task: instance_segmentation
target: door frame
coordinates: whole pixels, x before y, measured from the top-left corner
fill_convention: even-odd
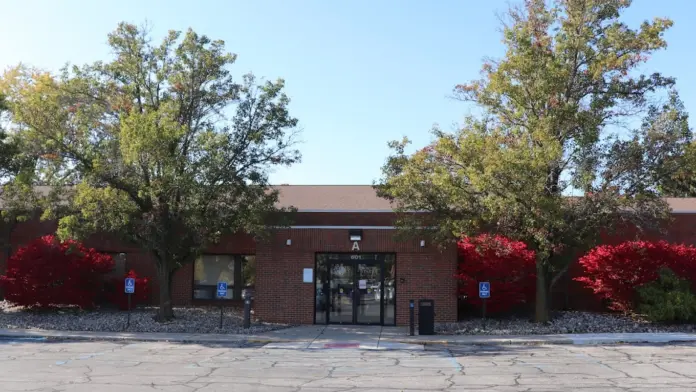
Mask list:
[[[352,270],[352,289],[351,300],[352,304],[351,315],[351,323],[332,322],[330,318],[331,310],[330,302],[331,304],[330,290],[326,290],[325,296],[325,300],[327,304],[326,315],[327,324],[336,325],[384,325],[384,302],[386,294],[386,290],[384,284],[385,277],[384,264],[384,260],[362,260],[358,259],[354,260],[328,260],[328,267],[327,282],[329,287],[331,287],[331,274],[332,266],[337,265],[348,265]],[[380,318],[378,323],[358,322],[358,313],[360,297],[358,265],[375,266],[379,268],[380,274],[380,287],[381,293],[379,303]]]
[[[343,261],[350,264],[351,262],[360,263],[368,263],[373,261],[381,263],[382,269],[381,281],[383,290],[380,301],[380,308],[381,314],[380,318],[382,326],[393,326],[397,325],[398,302],[398,296],[396,288],[398,285],[398,274],[399,268],[397,264],[398,254],[395,252],[328,252],[324,251],[314,253],[314,280],[312,293],[316,293],[319,289],[326,305],[324,309],[317,313],[319,309],[317,297],[313,295],[312,303],[313,315],[312,317],[314,325],[356,325],[344,323],[343,324],[335,323],[330,323],[330,309],[328,301],[330,301],[329,287],[330,264]],[[393,286],[392,296],[389,300],[393,309],[393,321],[385,325],[388,290],[384,285],[387,273],[386,268],[387,262],[391,257],[392,269],[390,272],[394,285]],[[320,275],[319,262],[320,256],[325,256],[322,262],[323,268],[320,270],[327,275]],[[327,277],[320,286],[316,286],[319,275]],[[323,314],[323,320],[318,320],[318,314]],[[368,260],[365,256],[375,256]],[[369,325],[378,325],[376,324],[366,324]]]

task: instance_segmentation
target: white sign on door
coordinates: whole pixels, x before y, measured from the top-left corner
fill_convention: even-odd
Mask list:
[[[311,268],[304,268],[303,271],[303,282],[306,283],[312,283],[313,281],[313,269]]]
[[[365,280],[359,280],[359,289],[366,289],[367,287],[367,281]]]

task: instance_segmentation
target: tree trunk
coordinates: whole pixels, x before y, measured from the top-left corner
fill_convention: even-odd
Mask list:
[[[159,308],[155,319],[160,322],[164,322],[172,320],[174,318],[171,297],[171,283],[172,273],[169,267],[164,263],[160,262],[158,266],[159,296]]]
[[[539,323],[545,323],[549,321],[549,299],[546,269],[543,264],[538,261],[536,271],[537,276],[536,283],[536,294],[535,321]]]

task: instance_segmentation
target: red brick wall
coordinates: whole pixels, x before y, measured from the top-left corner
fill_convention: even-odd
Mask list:
[[[257,317],[269,322],[298,323],[309,324],[313,322],[315,294],[314,283],[302,283],[303,268],[314,268],[316,252],[351,252],[352,243],[348,237],[348,229],[294,229],[278,231],[269,239],[257,246],[255,313]],[[456,321],[456,294],[453,276],[456,266],[456,253],[453,249],[442,252],[430,245],[420,248],[418,239],[401,242],[394,241],[395,230],[363,230],[363,239],[360,243],[360,252],[396,253],[397,325],[408,324],[408,299],[430,298],[435,300],[437,322]],[[285,245],[288,238],[293,242],[290,246]]]
[[[310,212],[303,212],[294,214],[293,218],[293,225],[298,226],[310,226],[317,225],[328,226],[332,225],[349,226],[390,226],[394,225],[396,218],[395,214],[391,213],[363,213],[359,212],[353,213]]]
[[[409,300],[413,299],[415,303],[415,310],[416,324],[418,319],[418,299],[434,299],[436,322],[452,322],[457,320],[456,282],[453,277],[456,271],[456,248],[453,247],[443,252],[415,253],[397,253],[396,261],[397,289],[397,325],[409,325]],[[401,283],[402,277],[406,282]]]
[[[230,236],[209,251],[213,253],[256,254],[257,263],[255,315],[267,321],[312,324],[314,307],[314,284],[302,282],[302,268],[314,268],[316,252],[350,252],[352,243],[348,239],[348,229],[285,229],[276,232],[257,245],[249,235]],[[452,277],[456,268],[456,252],[454,248],[441,252],[430,244],[421,249],[418,239],[401,242],[394,240],[394,230],[365,229],[360,244],[361,252],[396,253],[397,323],[402,326],[408,322],[408,300],[424,298],[434,299],[437,322],[456,321],[456,283]],[[87,239],[86,244],[104,252],[127,253],[126,268],[153,278],[153,303],[157,303],[158,295],[155,264],[150,255],[111,236],[100,234]],[[373,226],[391,225],[394,215],[379,213],[358,213],[354,214],[336,213],[298,213],[295,225],[340,225]],[[601,305],[591,293],[571,279],[582,271],[576,262],[567,279],[555,287],[554,306],[560,308],[567,304],[576,309],[601,309]],[[663,238],[675,242],[696,243],[696,214],[676,214],[666,234],[652,234],[651,239]],[[13,251],[39,236],[55,232],[55,222],[30,221],[19,224],[11,234]],[[174,304],[178,306],[196,305],[192,298],[193,265],[186,265],[174,277],[172,292]],[[0,254],[0,271],[4,271],[6,261]],[[622,238],[607,238],[607,242],[620,242]],[[286,239],[292,239],[292,245],[286,246]]]
[[[18,223],[12,231],[10,235],[10,239],[11,245],[10,254],[14,253],[18,248],[28,243],[32,240],[38,237],[49,234],[54,233],[57,227],[55,222],[50,222],[46,221],[42,222],[37,220],[32,220]],[[7,263],[4,250],[0,254],[0,274],[5,274]],[[3,297],[2,289],[0,287],[0,299],[4,298]]]
[[[91,236],[84,241],[85,245],[105,253],[126,253],[125,271],[132,269],[140,276],[146,276],[151,278],[151,304],[157,304],[159,300],[159,286],[157,280],[157,270],[154,258],[148,253],[131,244],[125,242],[113,235],[106,233],[98,233]],[[56,222],[48,221],[31,220],[26,222],[19,223],[11,234],[12,252],[36,238],[41,236],[55,233],[57,227]],[[172,299],[175,306],[185,306],[192,305],[193,265],[189,264],[181,268],[174,276],[172,291]],[[255,254],[255,243],[250,235],[243,234],[224,237],[219,244],[211,248],[208,252],[215,253]],[[0,273],[4,273],[6,266],[6,261],[4,255],[0,255]]]
[[[567,308],[577,310],[600,311],[606,310],[605,306],[592,292],[581,284],[572,279],[582,275],[583,270],[581,265],[576,260],[570,267],[567,275],[559,281],[553,291],[552,304],[553,308],[560,309]],[[623,231],[621,236],[607,236],[602,243],[609,244],[617,244],[627,240],[633,240],[640,237],[649,240],[666,240],[670,242],[696,245],[696,214],[674,214],[667,228],[662,232],[646,233],[640,234],[632,230]]]

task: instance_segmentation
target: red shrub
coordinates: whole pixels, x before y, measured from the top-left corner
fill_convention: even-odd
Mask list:
[[[628,241],[617,245],[602,245],[594,248],[578,261],[584,270],[583,276],[574,279],[594,291],[600,298],[610,301],[610,309],[626,312],[633,310],[636,306],[637,296],[636,287],[657,280],[660,268],[667,267],[676,273],[680,277],[696,282],[696,247],[679,244],[671,244],[667,242]]]
[[[139,304],[145,304],[149,302],[150,292],[149,278],[145,277],[138,277],[134,270],[131,270],[121,278],[113,278],[109,280],[106,290],[106,300],[110,303],[116,306],[121,310],[128,310],[128,297],[124,290],[125,278],[135,278],[135,292],[131,297],[131,309],[136,307]]]
[[[491,295],[487,302],[487,311],[492,313],[510,311],[517,305],[527,303],[534,298],[536,278],[535,253],[527,248],[524,243],[517,241],[512,241],[504,237],[484,234],[476,237],[466,237],[459,241],[458,248],[460,259],[458,271],[456,278],[461,280],[460,293],[466,296],[465,302],[477,307],[482,307],[482,301],[479,297],[478,282],[489,281],[491,285]]]
[[[103,286],[102,275],[113,269],[114,263],[111,256],[100,253],[75,241],[61,242],[49,235],[36,239],[26,246],[18,250],[8,261],[6,275],[0,277],[0,284],[5,290],[5,299],[20,305],[45,308],[54,305],[76,305],[82,308],[92,308]]]

